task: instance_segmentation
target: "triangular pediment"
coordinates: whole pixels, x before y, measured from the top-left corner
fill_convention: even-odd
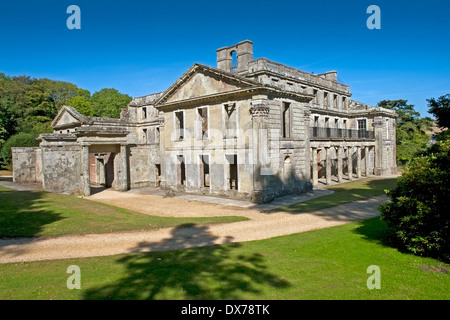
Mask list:
[[[85,117],[72,107],[68,106],[63,106],[60,110],[57,115],[53,120],[51,125],[53,129],[57,130],[58,129],[74,127],[80,126],[83,121]]]
[[[229,73],[213,68],[197,64],[195,64],[167,90],[165,92],[158,100],[155,104],[157,106],[179,102],[188,101],[199,98],[208,97],[235,91],[251,87],[255,87],[259,85],[257,82],[239,77]]]

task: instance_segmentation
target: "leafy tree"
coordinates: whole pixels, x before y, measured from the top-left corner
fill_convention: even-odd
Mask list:
[[[422,152],[428,147],[430,138],[426,131],[432,127],[432,119],[428,118],[420,118],[420,113],[415,110],[413,105],[407,103],[407,100],[403,100],[383,100],[378,103],[377,106],[395,110],[398,114],[396,131],[397,141],[396,140],[397,148],[397,161],[402,164],[405,164],[412,159],[415,154]]]
[[[91,117],[94,116],[94,109],[92,105],[90,92],[87,90],[82,89],[78,89],[77,94],[77,95],[67,100],[65,104],[70,106],[74,108],[83,115]]]
[[[410,163],[407,169],[398,180],[396,188],[387,192],[391,201],[379,207],[383,221],[387,222],[388,226],[394,230],[396,238],[400,241],[402,247],[417,255],[429,256],[442,259],[450,262],[450,208],[447,198],[450,193],[450,173],[448,169],[450,165],[450,140],[442,141],[431,147],[422,155],[414,158]]]
[[[433,114],[436,118],[438,126],[442,128],[450,128],[450,94],[447,94],[440,97],[436,100],[433,98],[427,99],[429,111],[429,113]]]
[[[121,93],[114,89],[103,89],[91,95],[89,91],[79,88],[74,84],[62,81],[56,81],[49,79],[37,79],[26,76],[18,76],[10,77],[0,72],[0,151],[5,141],[9,138],[19,132],[26,133],[36,136],[41,133],[53,131],[50,124],[62,106],[66,104],[75,108],[81,113],[87,116],[97,116],[119,118],[121,110],[131,101],[131,97]]]
[[[121,109],[125,107],[132,99],[131,97],[125,94],[120,93],[119,90],[106,88],[96,92],[92,95],[91,100],[92,106],[94,110],[94,116],[103,117],[119,118]]]

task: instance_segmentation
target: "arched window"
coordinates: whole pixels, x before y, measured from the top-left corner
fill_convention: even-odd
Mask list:
[[[237,69],[237,55],[236,51],[232,50],[234,51],[231,51],[230,56],[231,54],[231,72],[235,72]]]

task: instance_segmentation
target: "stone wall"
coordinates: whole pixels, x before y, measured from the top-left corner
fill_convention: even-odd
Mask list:
[[[82,170],[81,147],[79,145],[71,144],[70,145],[50,146],[42,146],[42,161],[43,165],[42,172],[44,190],[53,192],[74,194],[79,195],[83,194],[83,186],[81,177],[83,173]]]
[[[41,172],[42,164],[41,151],[38,147],[33,148],[17,147],[12,149],[12,154],[13,176],[13,181],[17,183],[28,183],[41,182]]]

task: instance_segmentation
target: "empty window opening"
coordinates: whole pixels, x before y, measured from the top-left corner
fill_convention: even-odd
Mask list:
[[[160,139],[160,128],[158,127],[156,127],[155,130],[154,142],[155,144],[159,143]]]
[[[238,190],[238,170],[237,159],[237,155],[226,155],[227,160],[229,164],[228,167],[228,172],[227,176],[228,180],[228,186],[230,190]]]
[[[175,121],[176,139],[178,140],[182,140],[184,137],[184,112],[182,111],[178,111],[176,112],[175,113]]]
[[[177,156],[178,160],[177,171],[178,180],[178,184],[181,185],[185,185],[186,181],[186,173],[185,160],[183,155],[179,155]]]
[[[156,186],[160,186],[161,178],[161,165],[159,164],[155,164],[155,184]]]
[[[328,93],[326,92],[324,92],[324,106],[327,107],[328,107],[329,103],[328,102]]]
[[[147,109],[148,108],[144,107],[142,109],[142,119],[146,119],[147,117]]]
[[[314,100],[313,101],[314,103],[318,103],[318,91],[317,89],[313,89]]]
[[[147,144],[147,129],[142,129],[142,138],[145,144],[146,142]]]
[[[225,132],[224,137],[227,138],[235,138],[236,136],[236,104],[228,104],[224,106],[225,114]]]
[[[291,112],[290,103],[284,102],[282,104],[282,137],[285,138],[290,138],[291,132]]]
[[[333,100],[333,107],[336,108],[338,107],[337,103],[338,99],[338,96],[335,94],[334,93]]]
[[[313,137],[318,137],[318,132],[319,128],[318,130],[319,124],[319,116],[314,116],[313,125]]]
[[[346,97],[342,97],[342,109],[347,109],[346,102]]]
[[[330,126],[329,117],[325,117],[325,123],[326,133],[327,137],[330,137],[331,135],[331,131]]]
[[[292,180],[293,172],[291,158],[290,156],[286,156],[284,160],[284,169],[283,167],[284,175],[283,179],[284,185],[284,187],[287,189],[291,189],[292,185]]]
[[[233,72],[237,71],[237,65],[238,67],[237,60],[237,55],[236,51],[231,51],[230,56],[231,54],[231,72]]]
[[[210,176],[209,159],[209,155],[201,155],[200,164],[201,182],[201,186],[204,187],[210,187]]]
[[[197,109],[198,113],[198,116],[200,123],[201,128],[200,129],[201,139],[208,139],[208,110],[205,106],[204,108],[199,108]]]

